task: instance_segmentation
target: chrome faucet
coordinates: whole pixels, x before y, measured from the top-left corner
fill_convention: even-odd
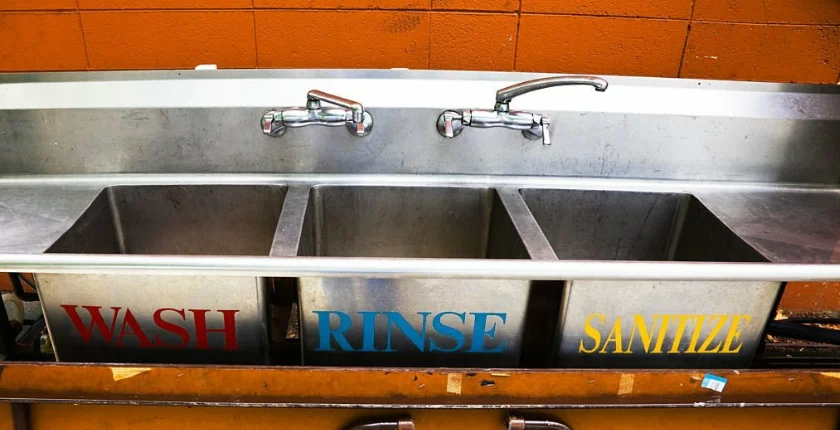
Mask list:
[[[269,136],[277,137],[283,134],[287,127],[295,128],[313,125],[318,125],[334,127],[344,125],[354,135],[360,137],[366,136],[371,132],[373,125],[373,119],[369,112],[360,103],[318,90],[310,90],[307,95],[306,107],[293,107],[269,111],[264,114],[261,121],[263,133]],[[322,108],[321,102],[338,106],[341,108]]]
[[[437,126],[439,133],[446,138],[453,138],[459,135],[465,127],[487,128],[500,127],[517,130],[521,130],[525,137],[532,140],[542,139],[543,145],[550,145],[550,118],[539,114],[519,111],[510,111],[509,104],[513,98],[533,91],[557,86],[574,85],[590,85],[600,92],[606,91],[609,82],[601,78],[592,76],[558,76],[522,82],[499,90],[496,94],[496,102],[493,110],[476,109],[460,111],[447,110],[438,117]]]

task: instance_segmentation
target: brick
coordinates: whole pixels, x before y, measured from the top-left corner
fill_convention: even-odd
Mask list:
[[[140,9],[181,9],[204,8],[220,9],[233,8],[252,8],[252,0],[78,0],[79,8],[83,10],[88,10],[92,9],[99,10]]]
[[[522,0],[522,12],[528,12],[589,15],[635,17],[667,18],[676,19],[689,19],[691,12],[691,0],[561,0]]]
[[[0,11],[9,10],[76,10],[77,5],[76,5],[75,0],[0,0]]]
[[[840,1],[834,0],[696,0],[694,15],[694,20],[754,23],[820,24],[840,24]]]
[[[803,313],[810,314],[830,313],[835,315],[840,314],[840,282],[792,282],[787,284],[778,308],[786,313],[801,314]]]
[[[258,8],[299,9],[392,9],[398,10],[405,9],[419,9],[426,10],[430,9],[431,0],[254,0],[254,6]]]
[[[481,11],[503,11],[508,12],[517,10],[519,6],[519,0],[432,0],[432,9],[441,10],[458,10]]]
[[[429,52],[429,13],[410,12],[346,11],[256,11],[257,40],[260,67],[277,68],[391,68],[396,67],[427,68]],[[279,38],[284,34],[296,36]]]
[[[66,70],[83,70],[87,68],[85,50],[78,13],[57,12],[55,13],[0,13],[0,71],[43,71]]]
[[[521,19],[516,64],[516,69],[522,71],[629,75],[676,77],[678,71],[687,28],[687,21],[656,20],[632,18],[535,15],[524,14]]]
[[[111,12],[81,12],[91,69],[151,69],[192,68],[199,64],[216,64],[221,68],[247,68],[256,66],[256,61],[253,12],[233,11],[117,11]]]
[[[693,23],[689,35],[681,73],[682,77],[695,78],[781,82],[820,83],[834,83],[840,68],[840,30],[836,27],[711,23]]]
[[[431,28],[429,67],[433,69],[466,70],[490,70],[509,71],[513,70],[516,45],[517,16],[513,14],[436,13],[432,13]]]

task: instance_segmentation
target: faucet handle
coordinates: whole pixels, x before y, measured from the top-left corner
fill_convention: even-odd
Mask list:
[[[505,112],[509,111],[509,104],[514,98],[527,93],[538,90],[557,86],[576,85],[589,85],[594,87],[596,91],[603,92],[607,89],[608,83],[605,79],[594,76],[555,76],[522,82],[503,88],[497,91],[495,109],[496,111]]]
[[[272,110],[265,113],[262,118],[261,121],[262,130],[265,135],[273,137],[278,137],[286,131],[286,127],[282,123],[282,115],[278,112]]]
[[[522,134],[527,138],[531,140],[539,140],[541,139],[544,146],[551,146],[550,131],[550,126],[551,122],[549,117],[534,114],[534,126],[529,129],[522,130]]]
[[[447,110],[438,117],[437,126],[439,133],[446,138],[453,138],[459,135],[464,129],[466,118],[466,112],[461,113],[451,110]]]
[[[550,118],[543,116],[540,122],[541,129],[542,135],[542,142],[544,146],[551,146],[550,131]]]

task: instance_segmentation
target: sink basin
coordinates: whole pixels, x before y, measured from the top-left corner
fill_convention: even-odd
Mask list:
[[[267,279],[244,276],[185,276],[36,273],[40,296],[58,360],[76,362],[262,364],[268,361],[267,294],[269,286]],[[268,256],[287,190],[285,186],[196,185],[192,186],[113,186],[102,191],[73,225],[47,251],[55,253],[202,255],[241,255]]]
[[[612,191],[540,189],[522,189],[521,194],[559,259],[570,260],[696,261],[743,262],[763,262],[768,260],[733,232],[696,198],[690,194]]]
[[[577,368],[709,368],[747,366],[751,362],[781,287],[779,282],[733,281],[711,281],[566,279],[553,358],[555,366]],[[559,259],[580,260],[672,261],[741,262],[763,262],[767,260],[732,231],[695,197],[689,194],[611,191],[525,189],[520,192]]]
[[[341,257],[445,258],[504,258],[511,259],[528,258],[528,254],[495,190],[487,188],[373,187],[318,186],[312,189],[303,230],[302,244],[299,255]]]
[[[76,222],[47,252],[62,253],[204,255],[241,255],[268,256],[286,192],[286,186],[195,185],[191,186],[117,186],[104,189]]]
[[[305,365],[451,366],[510,367],[519,365],[526,314],[531,288],[529,281],[489,279],[476,280],[438,279],[300,278],[299,286]],[[530,258],[498,191],[488,188],[318,186],[311,190],[303,226],[299,252],[301,256],[420,258]]]

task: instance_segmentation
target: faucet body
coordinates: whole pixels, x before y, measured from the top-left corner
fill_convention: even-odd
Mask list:
[[[370,133],[373,126],[373,118],[360,103],[317,90],[310,90],[307,96],[307,103],[305,107],[292,107],[269,111],[264,114],[261,123],[264,134],[274,137],[278,137],[284,133],[287,127],[294,128],[316,125],[333,127],[344,126],[355,136],[362,137]],[[322,108],[322,102],[340,106],[335,108]]]
[[[606,91],[608,84],[606,80],[592,76],[559,76],[522,82],[499,90],[496,95],[496,103],[493,110],[477,109],[459,111],[447,110],[439,116],[437,123],[439,133],[446,138],[454,138],[462,132],[464,127],[485,128],[499,127],[516,130],[521,130],[525,137],[532,140],[541,140],[545,146],[550,145],[550,118],[536,113],[517,111],[510,111],[509,104],[513,98],[533,91],[556,86],[575,85],[590,85],[600,92]]]

